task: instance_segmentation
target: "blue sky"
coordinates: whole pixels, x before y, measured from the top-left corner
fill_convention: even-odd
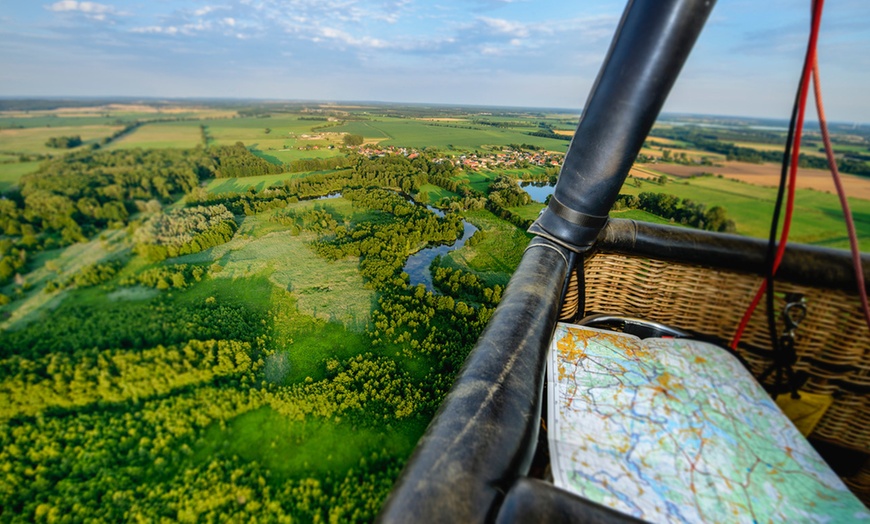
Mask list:
[[[408,0],[170,0],[86,1],[0,0],[0,96],[224,97],[323,100],[350,100],[582,108],[624,6],[623,1],[481,0],[420,1]],[[720,0],[664,111],[788,118],[799,71],[809,22],[809,0]],[[837,0],[826,5],[820,43],[820,58],[829,119],[851,122],[870,122],[870,3],[866,0]]]

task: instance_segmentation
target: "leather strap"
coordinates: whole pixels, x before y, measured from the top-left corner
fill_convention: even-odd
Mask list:
[[[551,198],[548,206],[550,210],[563,219],[577,226],[593,228],[602,228],[606,223],[609,217],[607,216],[597,216],[585,214],[572,209],[566,206],[559,201],[554,194]]]

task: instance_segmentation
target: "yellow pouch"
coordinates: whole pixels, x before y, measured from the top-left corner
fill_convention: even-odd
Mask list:
[[[784,413],[804,436],[808,436],[813,430],[826,412],[833,403],[833,397],[830,395],[816,394],[800,391],[800,399],[793,399],[789,393],[781,394],[777,396],[776,403]]]

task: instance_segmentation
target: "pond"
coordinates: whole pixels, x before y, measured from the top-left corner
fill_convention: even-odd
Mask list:
[[[529,194],[533,201],[540,203],[545,203],[547,197],[553,194],[555,190],[555,185],[552,185],[546,182],[533,182],[519,181],[520,187]]]

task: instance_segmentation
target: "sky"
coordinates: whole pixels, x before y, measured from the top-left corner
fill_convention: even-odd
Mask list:
[[[582,109],[626,2],[614,0],[435,0],[126,0],[0,0],[0,97],[48,97],[249,98],[288,100],[373,101]],[[788,119],[801,67],[809,24],[810,0],[719,0],[663,111]],[[818,46],[827,117],[833,121],[870,123],[870,1],[839,0],[827,2]]]

